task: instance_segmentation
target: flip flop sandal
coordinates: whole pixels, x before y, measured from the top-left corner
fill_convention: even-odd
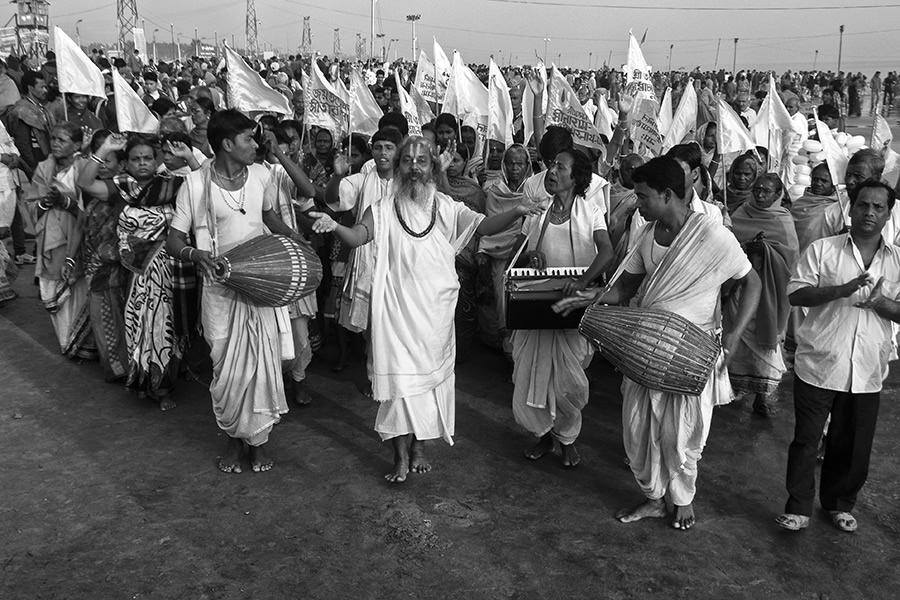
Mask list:
[[[783,528],[793,531],[797,531],[809,527],[809,517],[800,515],[790,514],[782,514],[775,519],[776,523]]]
[[[858,523],[851,513],[839,511],[829,511],[832,522],[835,527],[845,532],[855,532],[858,527]]]

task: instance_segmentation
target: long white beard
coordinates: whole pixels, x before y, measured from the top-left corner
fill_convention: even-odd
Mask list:
[[[433,196],[436,189],[434,182],[426,182],[410,177],[401,177],[398,182],[396,192],[396,196],[399,201],[413,205],[419,208],[425,208]]]

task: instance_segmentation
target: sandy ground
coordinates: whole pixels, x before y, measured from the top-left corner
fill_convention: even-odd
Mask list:
[[[747,405],[716,408],[711,436],[701,465],[695,529],[679,533],[661,518],[623,526],[612,517],[615,511],[642,498],[622,457],[619,379],[601,359],[594,360],[591,401],[584,413],[581,468],[565,471],[556,455],[531,463],[521,453],[534,440],[516,427],[510,409],[512,386],[503,382],[504,358],[485,349],[458,370],[457,444],[428,443],[434,472],[410,477],[404,485],[389,485],[380,477],[390,469],[390,448],[371,431],[377,406],[361,394],[365,368],[358,360],[340,375],[330,372],[333,347],[314,362],[308,381],[314,400],[309,408],[294,408],[274,432],[270,446],[277,467],[266,474],[224,475],[214,465],[226,441],[213,420],[207,389],[195,382],[183,382],[176,391],[177,408],[167,413],[104,381],[98,364],[79,366],[59,356],[49,319],[40,305],[29,266],[15,285],[22,297],[0,308],[0,433],[6,457],[0,464],[0,599],[67,598],[614,598],[894,598],[900,582],[900,493],[898,489],[898,377],[890,378],[885,391],[869,481],[856,507],[861,529],[853,535],[836,531],[819,511],[808,530],[796,534],[781,529],[772,522],[784,503],[783,476],[792,427],[791,378],[784,380],[780,415],[769,420],[752,415]]]
[[[623,459],[619,378],[603,360],[594,359],[592,392],[579,445],[583,464],[576,470],[563,470],[558,456],[528,462],[521,452],[534,441],[513,423],[503,357],[484,349],[457,370],[457,444],[428,443],[433,473],[411,476],[404,485],[388,485],[381,476],[390,469],[391,449],[372,432],[376,405],[361,394],[365,368],[358,360],[341,374],[332,373],[333,345],[314,361],[308,381],[314,404],[292,410],[274,432],[270,446],[277,467],[267,474],[222,475],[214,466],[226,443],[213,418],[207,389],[197,382],[182,382],[176,390],[177,409],[164,413],[116,385],[105,384],[98,365],[79,366],[60,356],[49,318],[40,305],[31,267],[24,268],[15,286],[21,298],[0,307],[0,509],[0,599],[58,599],[428,598],[791,599],[896,598],[900,580],[900,464],[899,376],[890,376],[885,387],[869,478],[855,510],[861,528],[855,535],[838,532],[818,509],[808,531],[789,533],[773,524],[785,501],[783,478],[793,423],[790,375],[782,383],[780,415],[766,421],[739,404],[718,408],[700,470],[696,528],[680,533],[662,519],[622,525],[612,517],[616,510],[642,498]]]

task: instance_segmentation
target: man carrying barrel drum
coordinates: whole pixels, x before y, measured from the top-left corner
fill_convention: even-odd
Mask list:
[[[201,320],[213,364],[213,377],[210,388],[214,411],[219,427],[229,435],[229,446],[217,465],[225,473],[239,473],[246,445],[253,472],[269,471],[274,465],[264,450],[272,428],[288,410],[281,371],[282,342],[290,344],[290,324],[288,318],[279,318],[279,309],[258,306],[209,277],[215,269],[215,257],[264,234],[264,226],[272,232],[306,245],[305,239],[282,222],[274,210],[273,199],[276,193],[272,177],[266,167],[255,163],[257,144],[253,137],[256,123],[236,110],[224,110],[215,113],[209,121],[208,138],[215,156],[199,170],[190,174],[179,191],[176,211],[167,241],[167,252],[202,267],[205,275],[202,291]],[[189,232],[193,234],[194,246],[187,245]]]
[[[632,471],[646,498],[642,504],[617,511],[616,518],[625,524],[649,517],[664,518],[668,515],[665,497],[667,493],[675,508],[673,528],[688,530],[696,523],[692,503],[696,492],[697,466],[708,435],[714,406],[731,402],[731,390],[725,365],[757,307],[761,286],[759,279],[733,234],[721,225],[692,210],[689,204],[684,171],[675,159],[665,156],[653,159],[633,172],[639,212],[648,222],[638,233],[635,244],[615,275],[610,292],[585,291],[557,303],[556,309],[563,313],[592,302],[626,305],[636,297],[635,307],[675,312],[711,335],[720,332],[719,302],[722,286],[730,283],[739,286],[740,299],[732,330],[722,333],[723,350],[700,396],[669,393],[648,388],[626,377],[622,383],[624,444]]]

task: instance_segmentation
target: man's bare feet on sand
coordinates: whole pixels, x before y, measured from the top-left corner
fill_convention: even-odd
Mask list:
[[[574,468],[578,466],[580,462],[580,456],[573,444],[560,444],[561,446],[563,458],[563,466],[567,468]]]
[[[161,411],[165,411],[170,410],[176,408],[176,404],[169,394],[167,393],[157,397]]]
[[[614,517],[623,523],[631,523],[646,518],[664,518],[668,515],[664,499],[647,499],[646,501],[636,506],[619,510]]]
[[[410,448],[410,464],[409,471],[415,473],[426,473],[432,470],[432,466],[424,455],[424,443],[413,437]]]
[[[258,446],[249,446],[249,456],[253,472],[265,472],[271,470],[273,467],[273,463],[272,459],[268,457],[264,445]]]
[[[696,522],[692,504],[684,506],[675,505],[675,516],[672,522],[672,526],[676,529],[683,530],[687,530],[693,527]]]
[[[537,460],[545,455],[553,452],[554,448],[554,442],[552,434],[548,433],[543,436],[537,444],[525,450],[524,453],[525,457],[531,460]]]
[[[394,466],[391,472],[384,476],[387,481],[391,483],[401,483],[405,481],[410,471],[410,435],[401,435],[392,439],[394,450]]]
[[[293,381],[293,396],[294,400],[299,406],[304,407],[311,404],[312,398],[306,390],[302,381]]]
[[[243,440],[236,438],[229,438],[228,445],[225,454],[219,459],[218,466],[219,470],[225,473],[241,473],[241,459],[244,447]]]

